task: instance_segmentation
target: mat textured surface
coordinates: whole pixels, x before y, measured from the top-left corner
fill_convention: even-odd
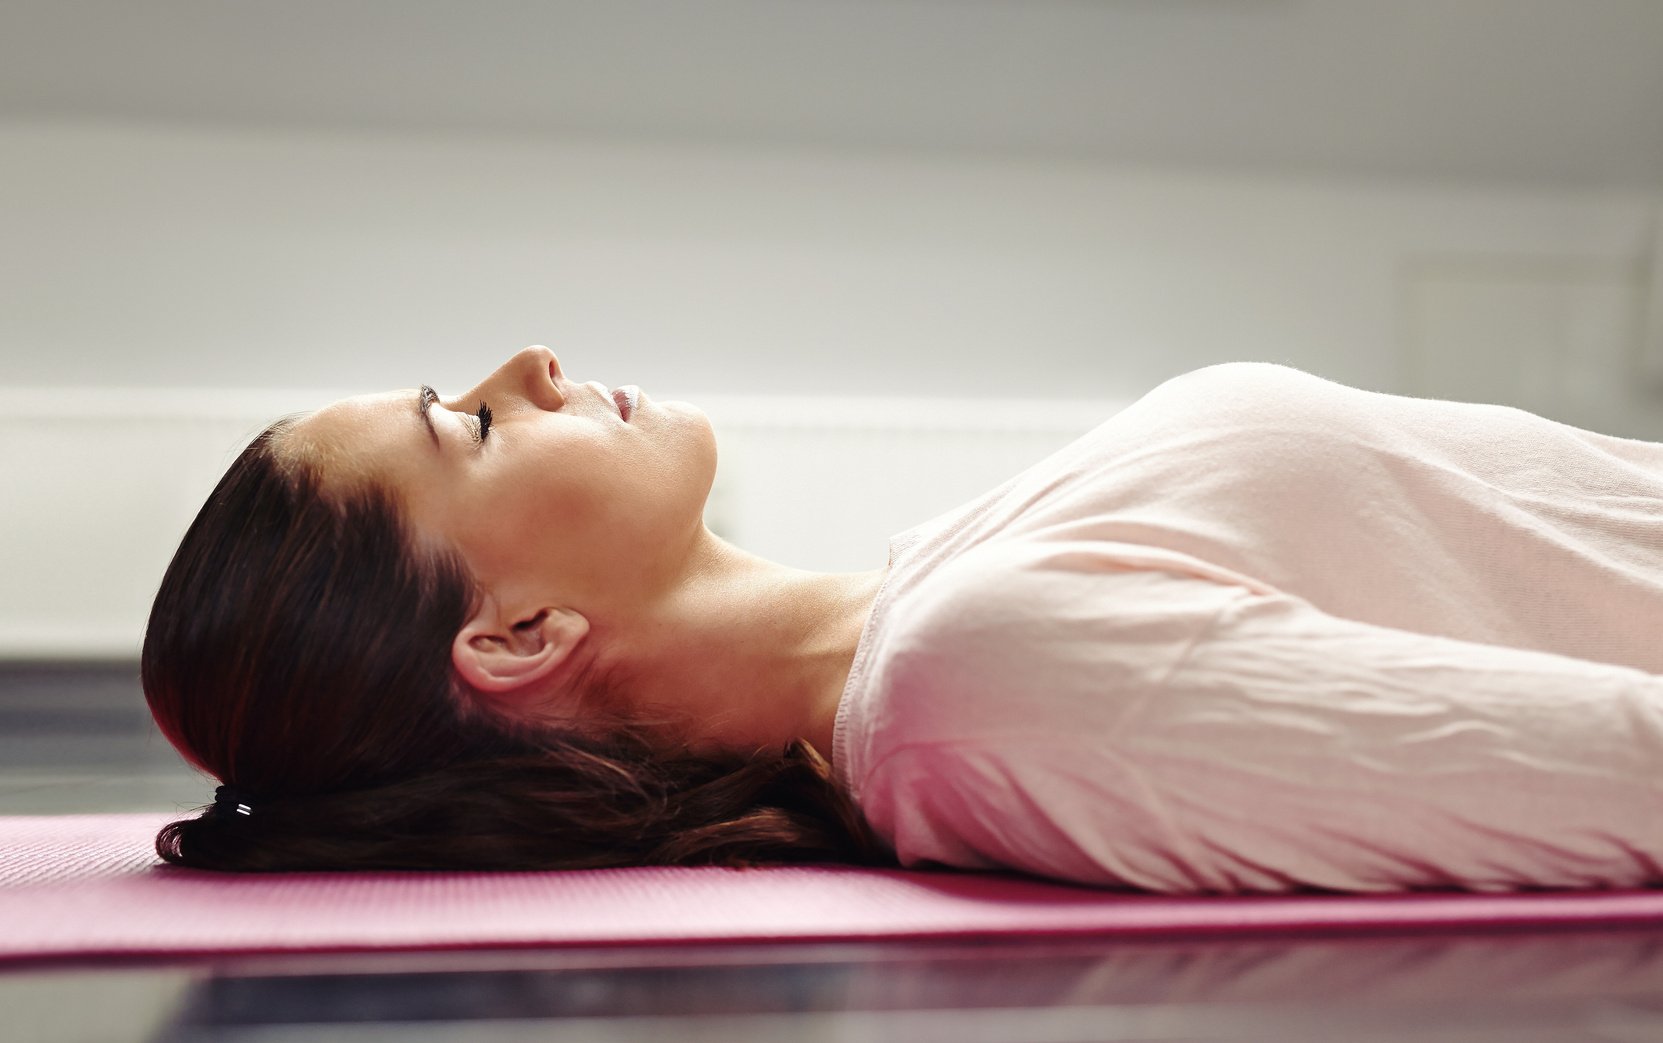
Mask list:
[[[523,873],[369,873],[257,875],[215,874],[160,866],[151,851],[153,834],[170,817],[156,814],[0,816],[0,961],[70,957],[746,941],[958,938],[1361,933],[1379,931],[1648,926],[1663,924],[1663,890],[1512,893],[1174,897],[1099,891],[1001,875],[819,867],[753,869],[655,868]]]

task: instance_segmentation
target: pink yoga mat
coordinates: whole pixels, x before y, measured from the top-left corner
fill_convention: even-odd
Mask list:
[[[160,955],[737,941],[916,939],[989,937],[1182,936],[1254,933],[1298,934],[1508,928],[1642,926],[1663,923],[1663,890],[1524,893],[1173,897],[1100,891],[1002,875],[817,867],[755,869],[651,868],[529,873],[364,873],[260,875],[215,874],[159,866],[151,850],[152,836],[169,815],[0,816],[0,961],[99,955]]]

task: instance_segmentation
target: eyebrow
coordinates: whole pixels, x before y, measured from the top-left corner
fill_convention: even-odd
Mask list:
[[[442,444],[430,415],[430,409],[433,403],[437,401],[438,397],[436,393],[430,386],[424,384],[419,387],[417,411],[429,434],[436,448]]]

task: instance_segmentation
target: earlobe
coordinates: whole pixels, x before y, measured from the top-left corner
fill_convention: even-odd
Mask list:
[[[588,619],[571,609],[544,606],[517,619],[504,618],[491,598],[486,598],[479,611],[459,630],[452,644],[452,662],[463,680],[478,691],[501,694],[512,692],[548,679],[566,663],[588,632]]]

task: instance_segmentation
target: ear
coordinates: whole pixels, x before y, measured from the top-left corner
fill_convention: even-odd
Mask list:
[[[452,661],[459,675],[476,690],[492,693],[510,693],[547,679],[566,663],[588,632],[589,622],[582,614],[562,607],[544,606],[521,613],[518,618],[502,613],[494,599],[486,596],[479,610],[461,627],[452,644]]]

